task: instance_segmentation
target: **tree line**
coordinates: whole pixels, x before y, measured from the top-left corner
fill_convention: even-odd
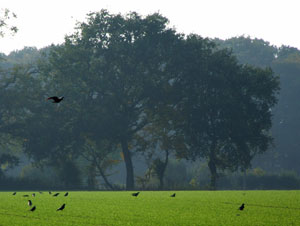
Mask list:
[[[256,155],[267,151],[272,143],[272,136],[270,132],[272,125],[272,110],[276,104],[279,92],[279,78],[270,67],[264,68],[241,63],[231,50],[223,47],[219,40],[211,40],[195,34],[185,35],[168,26],[168,19],[157,13],[143,17],[135,12],[124,15],[109,13],[105,10],[88,14],[87,21],[78,24],[75,33],[66,37],[63,44],[49,47],[39,51],[39,56],[32,62],[23,57],[24,64],[2,63],[0,86],[0,126],[1,146],[8,151],[0,157],[1,164],[13,167],[18,164],[18,159],[12,154],[12,150],[18,149],[39,167],[52,166],[60,172],[61,180],[69,187],[78,182],[78,170],[77,159],[84,159],[89,169],[87,177],[91,180],[100,175],[108,189],[114,189],[114,185],[109,181],[108,169],[121,162],[125,162],[126,180],[126,189],[130,190],[135,188],[135,176],[132,155],[141,152],[151,160],[149,167],[159,179],[161,189],[164,185],[164,175],[170,155],[192,161],[200,158],[206,160],[210,173],[210,188],[215,189],[219,173],[225,170],[238,171],[245,171],[251,167],[251,162]],[[66,97],[59,105],[47,102],[46,97],[55,95]],[[27,48],[26,50],[35,54],[34,49]],[[158,157],[151,159],[154,153],[159,153]]]

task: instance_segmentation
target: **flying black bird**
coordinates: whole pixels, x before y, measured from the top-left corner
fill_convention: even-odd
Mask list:
[[[245,205],[244,203],[239,207],[239,210],[243,211],[242,210],[244,209]]]
[[[175,197],[176,195],[176,193],[175,193],[170,196],[171,197]]]
[[[56,96],[52,96],[54,97],[50,97],[46,99],[48,100],[52,99],[54,101],[51,103],[57,103],[61,102],[64,98],[65,97],[60,97],[60,98]]]
[[[137,193],[132,193],[132,197],[133,196],[137,197],[138,196],[140,192],[135,192]]]
[[[27,195],[23,195],[23,197],[30,197]]]
[[[33,192],[32,197],[35,197],[35,193],[34,194]]]
[[[32,206],[32,204],[31,200],[28,200],[28,206]]]
[[[30,210],[31,212],[35,211],[36,207],[37,206],[33,206]]]
[[[58,207],[57,211],[62,211],[65,207],[66,204],[63,204],[59,209]]]
[[[15,192],[11,195],[16,195],[16,192]]]
[[[68,192],[67,191],[64,195],[64,196],[68,196]]]
[[[56,196],[55,197],[59,195],[61,193],[56,193],[52,196]]]

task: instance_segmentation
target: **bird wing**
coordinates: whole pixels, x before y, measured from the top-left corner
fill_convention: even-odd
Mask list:
[[[54,100],[58,100],[58,97],[57,96],[53,96],[46,99],[48,100],[53,99]]]

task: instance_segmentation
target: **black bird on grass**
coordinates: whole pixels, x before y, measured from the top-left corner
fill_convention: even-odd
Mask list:
[[[46,99],[48,100],[52,99],[54,101],[51,103],[57,103],[61,102],[64,98],[65,97],[61,97],[53,96]]]
[[[64,196],[68,196],[68,192],[67,191],[64,195]]]
[[[16,195],[16,192],[15,192],[11,195]]]
[[[52,196],[56,196],[55,197],[59,195],[61,193],[56,193]]]
[[[49,193],[50,194],[52,194],[50,190]]]
[[[176,195],[176,193],[175,193],[170,196],[171,197],[175,197]]]
[[[35,211],[36,207],[37,206],[33,206],[30,210],[31,212]]]
[[[29,195],[23,195],[23,197],[29,197]]]
[[[28,200],[28,206],[32,206],[32,204],[31,200]]]
[[[59,209],[58,207],[57,211],[62,211],[65,207],[66,204],[63,204]]]
[[[137,193],[132,193],[132,197],[133,196],[137,197],[138,196],[140,192],[135,192]]]
[[[240,209],[241,211],[245,208],[245,204],[244,203],[239,207],[239,211]]]

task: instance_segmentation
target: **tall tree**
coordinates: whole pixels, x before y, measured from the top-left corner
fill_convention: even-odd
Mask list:
[[[271,127],[271,109],[277,101],[276,97],[279,87],[278,79],[270,69],[263,69],[240,65],[237,62],[230,51],[216,49],[214,45],[194,35],[187,37],[185,49],[194,51],[185,51],[182,57],[187,57],[197,59],[197,60],[186,62],[186,68],[181,74],[180,84],[183,96],[181,106],[184,117],[183,125],[188,143],[191,147],[189,157],[201,156],[207,159],[209,168],[211,173],[211,188],[215,189],[218,169],[222,170],[227,169],[235,170],[239,168],[244,169],[248,168],[254,155],[266,151],[272,139],[268,132]]]
[[[100,12],[88,14],[87,22],[80,23],[76,32],[66,38],[64,45],[56,47],[50,55],[49,64],[40,68],[45,76],[52,79],[55,87],[68,98],[68,102],[72,108],[73,114],[77,114],[75,121],[82,131],[93,134],[92,140],[103,139],[113,140],[121,146],[125,162],[127,175],[126,189],[134,189],[134,176],[130,145],[134,135],[148,123],[147,114],[147,108],[155,106],[151,98],[159,88],[161,81],[165,74],[164,67],[168,60],[173,43],[179,39],[174,30],[167,28],[168,20],[157,13],[143,18],[136,13],[131,13],[126,16],[109,14],[106,10]]]

